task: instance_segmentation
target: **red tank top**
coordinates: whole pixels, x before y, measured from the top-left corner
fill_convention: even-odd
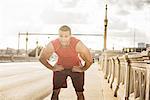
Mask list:
[[[60,42],[59,39],[56,39],[50,42],[53,44],[56,55],[57,53],[58,59],[57,64],[60,65],[61,65],[65,68],[72,68],[74,66],[79,66],[81,63],[80,58],[79,60],[78,53],[76,51],[76,44],[81,40],[76,39],[75,37],[71,37],[69,46],[64,48],[65,47],[62,47]]]

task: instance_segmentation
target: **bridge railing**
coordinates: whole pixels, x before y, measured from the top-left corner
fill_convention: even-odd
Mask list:
[[[24,62],[28,61],[26,62],[34,61],[38,61],[38,58],[34,57],[31,57],[19,55],[20,56],[14,55],[1,55],[0,58],[0,62]]]
[[[126,100],[131,99],[137,99],[137,98],[141,100],[150,100],[150,62],[150,51],[144,51],[146,52],[131,54],[125,54],[123,55],[118,53],[114,54],[117,56],[109,56],[107,55],[111,52],[103,53],[105,54],[100,57],[100,68],[103,72],[104,74],[104,78],[106,78],[107,79],[109,84],[110,84],[110,88],[112,88],[114,92],[114,96],[117,96]]]

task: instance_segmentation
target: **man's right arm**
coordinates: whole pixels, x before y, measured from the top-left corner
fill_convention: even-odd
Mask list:
[[[47,46],[44,48],[42,50],[40,54],[39,61],[46,67],[51,70],[53,69],[53,66],[49,63],[48,62],[48,61],[50,57],[53,53],[54,52],[54,48],[51,42],[49,42]]]

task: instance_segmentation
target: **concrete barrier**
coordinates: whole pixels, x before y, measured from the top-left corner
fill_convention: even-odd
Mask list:
[[[150,91],[150,80],[149,76],[150,70],[150,51],[145,51],[141,53],[126,54],[122,56],[123,55],[119,55],[105,58],[101,57],[100,62],[99,61],[101,69],[106,69],[108,70],[103,70],[105,77],[110,85],[110,87],[114,92],[114,96],[118,96],[120,99],[131,100],[137,99],[140,100],[150,100],[150,95],[149,97]]]

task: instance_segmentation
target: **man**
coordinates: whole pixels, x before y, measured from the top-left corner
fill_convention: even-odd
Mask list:
[[[70,76],[74,87],[77,95],[77,100],[85,100],[83,92],[84,90],[83,85],[84,87],[84,71],[85,71],[91,66],[92,62],[92,58],[88,49],[82,42],[74,37],[71,36],[71,28],[65,25],[59,28],[59,38],[56,39],[50,42],[49,43],[42,51],[39,58],[40,62],[44,65],[49,69],[53,71],[53,93],[51,99],[52,100],[58,100],[59,93],[61,88],[66,88],[67,86],[67,82],[66,80],[68,76]],[[56,55],[57,53],[58,59],[57,63],[53,66],[48,63],[48,60],[50,57],[55,51]],[[84,60],[84,67],[81,63],[80,57]]]

